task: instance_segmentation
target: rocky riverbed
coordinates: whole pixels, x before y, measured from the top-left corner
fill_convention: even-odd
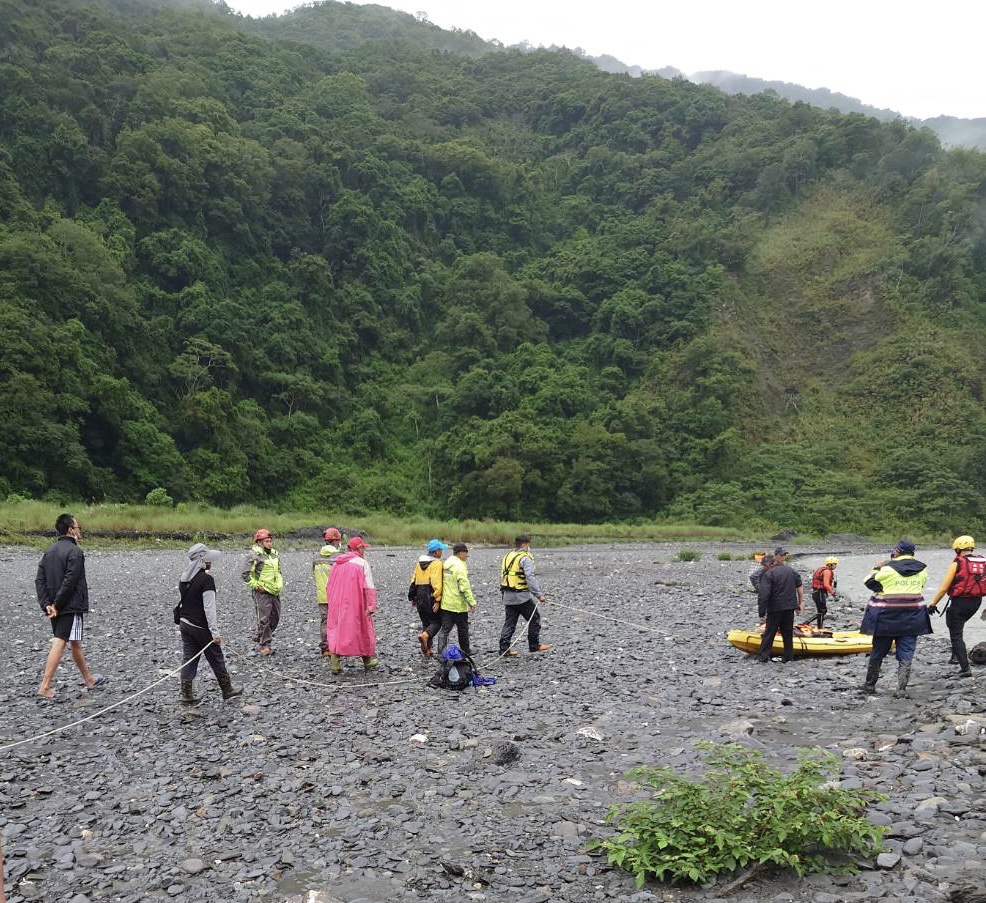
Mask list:
[[[890,797],[872,811],[872,820],[887,827],[886,852],[853,877],[764,875],[730,896],[736,901],[973,900],[986,884],[986,712],[982,666],[973,680],[951,680],[944,624],[935,618],[936,636],[919,644],[910,699],[894,699],[891,663],[874,699],[859,695],[864,658],[762,665],[725,643],[726,630],[755,623],[755,601],[746,584],[749,561],[717,559],[750,547],[689,544],[703,553],[697,562],[676,561],[679,545],[596,546],[538,551],[538,567],[548,594],[542,638],[553,650],[510,660],[494,660],[502,613],[496,590],[500,549],[475,549],[468,564],[480,606],[472,621],[476,658],[497,684],[456,694],[425,686],[435,666],[419,655],[416,617],[405,596],[417,549],[373,549],[369,554],[379,591],[378,635],[381,670],[366,675],[354,660],[339,679],[317,655],[317,618],[307,550],[284,552],[284,613],[270,659],[252,654],[249,593],[239,579],[241,551],[232,551],[216,566],[224,640],[242,699],[224,704],[207,665],[197,681],[206,703],[190,712],[177,705],[179,646],[171,618],[183,551],[88,552],[87,563],[94,611],[85,624],[90,665],[109,679],[105,690],[84,694],[72,663],[63,664],[55,684],[61,704],[34,696],[50,634],[34,599],[35,551],[0,550],[0,578],[5,588],[0,747],[116,707],[70,729],[0,752],[0,823],[9,900],[146,902],[174,899],[219,901],[288,900],[364,901],[465,900],[528,903],[575,901],[716,900],[716,888],[644,887],[585,851],[588,839],[608,833],[603,819],[609,806],[636,793],[625,772],[644,762],[689,769],[698,759],[695,740],[742,740],[784,766],[802,746],[822,746],[840,756],[845,785],[874,787]],[[791,548],[804,572],[823,554],[881,556],[882,548]],[[857,602],[836,613],[846,627],[857,625],[865,590],[843,586]]]

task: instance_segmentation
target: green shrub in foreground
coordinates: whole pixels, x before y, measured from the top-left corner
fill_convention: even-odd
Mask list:
[[[702,554],[699,550],[686,548],[679,551],[677,557],[681,561],[694,561],[700,559]]]
[[[632,871],[640,888],[648,878],[672,882],[686,881],[706,883],[720,874],[751,866],[775,865],[793,868],[799,875],[833,869],[828,857],[835,855],[875,856],[882,848],[882,829],[871,824],[866,817],[867,806],[886,797],[874,791],[842,789],[823,783],[838,776],[839,759],[820,749],[800,750],[797,769],[788,776],[767,764],[759,753],[734,744],[699,743],[707,771],[699,781],[684,777],[667,768],[641,767],[629,775],[654,791],[651,800],[613,806],[606,819],[619,831],[614,838],[594,841],[592,847],[603,850],[610,864]],[[854,869],[850,862],[841,866],[844,871]]]

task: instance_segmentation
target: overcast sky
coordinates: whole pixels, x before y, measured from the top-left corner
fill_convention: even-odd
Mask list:
[[[824,87],[858,98],[868,104],[925,119],[940,114],[964,117],[986,117],[986,92],[982,71],[983,47],[986,36],[986,4],[980,0],[941,0],[912,5],[895,0],[830,0],[808,4],[790,0],[600,0],[592,4],[582,0],[395,0],[379,4],[426,17],[436,25],[472,30],[484,38],[515,44],[525,40],[534,45],[580,47],[592,55],[610,54],[629,64],[651,69],[671,65],[688,74],[703,70],[722,69],[760,78],[793,82],[812,88]],[[299,5],[295,0],[226,0],[231,7],[251,16],[279,13]]]

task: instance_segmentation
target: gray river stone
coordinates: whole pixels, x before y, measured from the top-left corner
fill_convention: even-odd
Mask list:
[[[378,590],[378,670],[368,674],[353,660],[337,678],[318,654],[318,616],[310,570],[312,548],[283,548],[284,607],[271,658],[252,649],[251,602],[237,572],[247,545],[231,547],[215,568],[224,650],[235,683],[245,688],[240,703],[225,704],[206,663],[195,682],[203,701],[192,716],[178,704],[176,675],[138,697],[77,727],[0,754],[0,831],[13,899],[225,900],[233,903],[365,901],[622,901],[696,903],[716,898],[729,877],[708,888],[647,882],[643,889],[585,845],[591,838],[612,836],[607,810],[650,795],[628,772],[636,765],[659,764],[692,774],[702,767],[696,741],[733,739],[787,770],[805,745],[835,752],[838,786],[868,788],[890,795],[869,813],[886,831],[887,850],[859,876],[814,875],[807,886],[787,872],[765,871],[728,897],[741,903],[807,899],[819,903],[883,897],[943,903],[953,886],[986,859],[986,754],[977,737],[955,735],[956,720],[983,719],[982,669],[972,681],[943,681],[949,646],[941,633],[921,639],[908,700],[895,699],[892,664],[887,664],[873,700],[860,696],[865,659],[808,659],[760,665],[725,641],[726,630],[756,623],[756,603],[745,579],[750,562],[716,557],[753,550],[746,544],[696,544],[701,560],[680,563],[676,544],[534,549],[549,601],[541,610],[547,654],[530,655],[520,627],[517,658],[498,659],[497,643],[503,612],[498,590],[500,549],[474,548],[468,568],[480,606],[470,617],[474,656],[482,674],[498,678],[490,688],[453,693],[426,686],[438,665],[420,654],[417,615],[406,603],[407,581],[420,550],[374,548],[368,553]],[[6,591],[1,746],[71,722],[154,682],[180,665],[180,650],[169,613],[184,555],[178,546],[143,552],[86,552],[93,609],[86,623],[86,650],[92,667],[110,680],[81,707],[37,705],[34,694],[48,644],[32,597],[38,552],[0,549],[0,579]],[[806,575],[828,554],[838,554],[840,587],[855,603],[834,605],[835,626],[855,628],[865,596],[860,574],[886,550],[845,541],[792,548],[794,565]],[[67,658],[54,683],[60,697],[81,698],[77,674]],[[416,732],[429,737],[420,747],[406,742]],[[933,558],[932,584],[945,568]]]

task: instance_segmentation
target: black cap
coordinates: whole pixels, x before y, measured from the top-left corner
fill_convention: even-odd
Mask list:
[[[781,547],[779,547],[774,550],[774,556],[787,556],[788,554],[787,550]]]
[[[452,550],[453,554],[457,554],[463,552],[468,552],[469,550],[466,544],[462,542],[458,542],[452,545]]]

